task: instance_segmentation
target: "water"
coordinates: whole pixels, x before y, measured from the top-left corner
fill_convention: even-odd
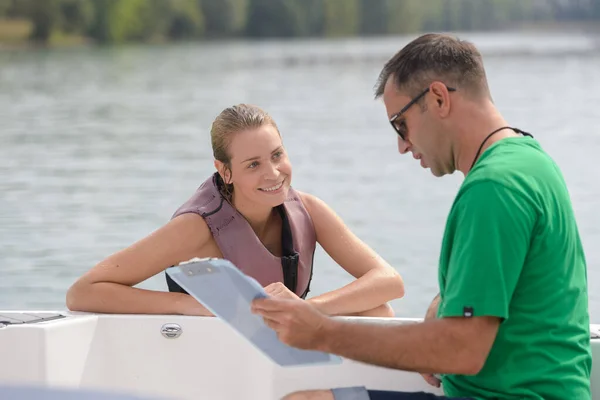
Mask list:
[[[405,37],[381,39],[246,42],[11,52],[0,54],[0,309],[64,309],[66,290],[78,276],[108,255],[136,241],[164,224],[175,210],[213,170],[209,136],[209,125],[221,109],[239,102],[257,103],[272,113],[280,127],[294,167],[294,186],[324,199],[359,237],[381,254],[405,277],[406,297],[393,303],[398,316],[421,316],[437,290],[436,268],[444,222],[463,175],[435,178],[410,157],[401,157],[396,150],[396,136],[387,123],[382,102],[373,100],[372,89],[383,62],[410,39]],[[600,322],[600,234],[597,200],[600,196],[599,168],[594,161],[600,149],[600,62],[599,39],[580,34],[471,35],[484,52],[490,84],[497,105],[513,125],[532,132],[560,165],[569,185],[588,261],[592,321]],[[332,290],[349,282],[352,278],[319,249],[315,259],[314,294]],[[166,290],[162,273],[142,283],[140,287]]]

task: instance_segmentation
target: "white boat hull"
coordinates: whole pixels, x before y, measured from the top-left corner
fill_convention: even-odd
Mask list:
[[[64,318],[29,323],[13,324],[0,328],[0,384],[107,390],[113,392],[168,399],[279,399],[290,392],[298,390],[362,385],[374,389],[412,391],[425,391],[442,394],[441,390],[428,386],[418,374],[382,368],[347,360],[338,365],[282,368],[273,363],[223,322],[215,318],[160,315],[128,315],[94,314],[61,312]],[[591,387],[595,398],[600,400],[600,368],[594,368]],[[161,331],[165,324],[177,324],[181,329],[179,337],[166,338]],[[600,362],[600,339],[593,339],[594,360]],[[381,323],[399,322],[410,323],[415,319],[384,319],[368,318]],[[23,315],[47,317],[57,313],[26,311]],[[600,333],[600,325],[591,325],[596,334]],[[0,311],[0,315],[12,315],[16,321],[16,314]]]

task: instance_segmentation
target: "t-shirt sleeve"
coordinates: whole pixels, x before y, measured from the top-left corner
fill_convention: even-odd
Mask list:
[[[483,182],[474,185],[465,191],[454,206],[449,223],[452,229],[451,244],[447,253],[448,261],[444,281],[444,291],[440,309],[438,313],[438,317],[475,316],[494,316],[504,319],[509,318],[509,304],[514,292],[528,252],[536,219],[536,212],[531,204],[518,193],[494,182]]]

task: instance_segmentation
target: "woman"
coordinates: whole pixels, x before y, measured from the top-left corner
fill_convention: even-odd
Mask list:
[[[292,169],[277,126],[271,117],[258,107],[242,104],[224,110],[212,124],[211,137],[216,173],[205,181],[191,198],[176,211],[169,223],[131,246],[112,255],[91,269],[72,285],[67,294],[67,307],[74,311],[117,313],[205,315],[212,314],[166,276],[170,292],[144,290],[132,287],[171,266],[195,257],[227,258],[245,273],[255,278],[273,296],[306,298],[312,276],[313,257],[317,241],[336,262],[357,279],[344,287],[307,300],[327,315],[394,316],[387,302],[404,295],[403,280],[395,270],[350,231],[341,220],[325,203],[314,196],[296,191],[291,187]]]

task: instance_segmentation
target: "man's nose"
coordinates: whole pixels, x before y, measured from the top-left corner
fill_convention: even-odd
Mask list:
[[[400,154],[405,154],[408,152],[409,148],[409,144],[399,136],[398,136],[397,140],[398,146],[398,150]]]

